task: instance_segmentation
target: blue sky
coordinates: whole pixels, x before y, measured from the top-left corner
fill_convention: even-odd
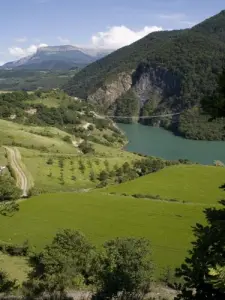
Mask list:
[[[182,28],[189,27],[225,9],[225,0],[111,0],[1,0],[1,11],[0,26],[1,30],[0,57],[0,62],[4,62],[17,59],[28,54],[32,54],[39,46],[49,45],[70,44],[82,46],[109,48],[117,48],[130,43],[150,32],[154,30]]]

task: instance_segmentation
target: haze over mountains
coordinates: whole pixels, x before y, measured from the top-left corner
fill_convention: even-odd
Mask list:
[[[50,46],[38,48],[35,54],[25,57],[15,61],[9,62],[3,65],[0,69],[18,69],[41,70],[68,70],[72,68],[77,67],[81,68],[99,59],[113,51],[111,50],[103,49],[81,48],[76,47],[71,45],[65,45],[61,46]]]

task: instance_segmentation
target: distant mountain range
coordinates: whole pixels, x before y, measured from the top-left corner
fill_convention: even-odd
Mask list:
[[[107,55],[113,51],[111,50],[102,50],[87,48],[79,48],[74,46],[68,45],[64,45],[62,46],[54,46],[42,47],[37,50],[35,54],[25,57],[15,61],[9,62],[0,67],[3,69],[18,69],[41,70],[65,70],[70,69],[76,67],[82,68],[95,61]]]

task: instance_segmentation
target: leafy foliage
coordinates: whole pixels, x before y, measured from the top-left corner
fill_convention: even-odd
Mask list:
[[[32,271],[30,272],[28,281],[24,284],[24,292],[29,299],[34,299],[47,293],[49,295],[65,295],[65,289],[75,287],[84,284],[88,277],[92,259],[95,254],[93,246],[87,240],[84,235],[79,232],[70,230],[64,230],[56,234],[51,244],[46,246],[43,251],[38,254],[34,254],[30,259],[30,266],[32,267]]]
[[[139,101],[133,90],[129,90],[129,91],[117,99],[116,103],[114,104],[115,108],[115,113],[114,111],[115,116],[124,116],[129,117],[131,118],[123,119],[116,119],[117,122],[126,123],[133,123],[132,116],[137,116],[139,113]]]
[[[79,149],[85,154],[94,154],[95,152],[95,151],[91,143],[86,142],[88,141],[84,141],[79,145]]]
[[[203,109],[204,109],[206,113],[210,114],[213,118],[224,117],[225,117],[225,68],[222,73],[219,77],[216,90],[211,94],[213,95],[203,98],[201,104],[202,102]]]
[[[214,288],[218,289],[224,292],[225,292],[225,268],[224,266],[222,267],[218,265],[214,268],[210,268],[209,271],[209,275],[212,277],[210,281],[213,284]]]
[[[15,280],[10,280],[5,272],[4,272],[0,270],[0,293],[7,294],[11,292],[17,287],[16,282]]]
[[[0,175],[0,202],[10,200],[15,200],[19,199],[22,193],[22,191],[17,187],[16,186],[14,179],[6,175]]]
[[[98,297],[101,299],[112,299],[120,294],[121,297],[126,297],[123,299],[142,299],[149,290],[149,287],[153,270],[151,258],[149,241],[144,239],[126,238],[119,238],[106,242],[104,246],[104,251],[101,255],[99,264],[101,269],[96,273],[99,284],[99,290]]]
[[[193,244],[193,248],[190,252],[190,257],[186,258],[185,262],[177,272],[177,275],[184,277],[185,283],[182,291],[177,299],[191,300],[214,299],[220,300],[224,299],[225,291],[214,282],[209,270],[217,268],[218,264],[223,265],[225,264],[225,213],[225,201],[220,201],[223,207],[219,209],[214,208],[206,209],[205,214],[207,219],[208,225],[204,226],[199,224],[198,223],[194,229],[194,233],[196,240]]]
[[[27,299],[39,299],[44,296],[55,297],[63,300],[66,296],[66,290],[73,288],[80,288],[89,285],[94,285],[97,289],[97,296],[111,298],[119,293],[126,295],[142,298],[149,289],[152,273],[152,265],[150,247],[148,240],[131,238],[118,238],[105,243],[103,251],[97,253],[95,249],[89,242],[84,235],[79,232],[66,229],[56,234],[51,244],[46,246],[43,251],[30,257],[30,266],[32,269],[29,275],[28,281],[24,283],[24,294]]]
[[[201,114],[198,108],[191,108],[193,109],[188,109],[188,110],[181,114],[178,127],[179,133],[185,137],[190,139],[205,140],[225,140],[225,120],[221,118],[212,119],[209,115],[207,115]]]

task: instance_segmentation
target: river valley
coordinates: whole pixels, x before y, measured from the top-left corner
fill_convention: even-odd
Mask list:
[[[146,126],[139,124],[125,124],[119,123],[118,126],[126,135],[129,141],[125,148],[125,150],[132,152],[136,152],[147,155],[155,156],[171,160],[181,159],[186,159],[203,164],[212,165],[215,160],[219,160],[225,163],[225,141],[202,141],[190,140],[179,137],[168,131],[161,128]]]

